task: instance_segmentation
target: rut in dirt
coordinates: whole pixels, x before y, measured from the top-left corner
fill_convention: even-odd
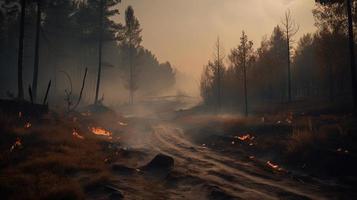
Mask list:
[[[182,130],[173,124],[162,123],[157,125],[152,126],[152,131],[140,137],[140,143],[154,152],[158,153],[162,153],[172,157],[175,161],[175,178],[168,178],[167,182],[174,181],[174,187],[168,189],[171,193],[170,197],[173,199],[181,199],[178,197],[190,197],[195,198],[191,194],[204,191],[212,192],[212,188],[220,191],[220,198],[224,195],[232,199],[328,199],[322,190],[319,185],[308,184],[296,181],[285,175],[277,174],[271,172],[252,162],[236,160],[213,151],[205,147],[194,144],[187,139]],[[214,199],[211,194],[208,199]]]

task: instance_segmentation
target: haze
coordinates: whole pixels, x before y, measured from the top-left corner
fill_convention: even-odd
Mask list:
[[[169,61],[179,70],[194,77],[198,81],[203,67],[212,54],[213,45],[218,35],[221,39],[226,53],[238,44],[242,29],[245,30],[250,39],[254,41],[255,47],[259,46],[260,42],[265,35],[270,35],[274,26],[281,23],[281,18],[286,10],[290,9],[296,21],[300,26],[300,30],[296,38],[306,33],[315,31],[313,16],[311,12],[315,4],[313,0],[202,0],[123,0],[120,6],[121,14],[117,20],[123,21],[125,8],[129,5],[132,5],[143,29],[143,45],[157,55],[160,61]]]

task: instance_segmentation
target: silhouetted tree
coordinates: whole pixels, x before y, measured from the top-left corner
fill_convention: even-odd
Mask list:
[[[288,88],[288,100],[290,103],[292,99],[291,88],[291,50],[292,44],[291,46],[292,41],[292,37],[294,37],[298,31],[299,29],[299,27],[292,18],[290,10],[286,11],[286,12],[282,22],[283,27],[286,38],[287,46],[287,66]]]
[[[318,3],[332,7],[342,8],[345,7],[347,12],[347,26],[349,42],[350,60],[350,67],[351,73],[352,87],[353,101],[354,109],[354,113],[357,114],[357,83],[356,76],[355,57],[355,44],[354,40],[355,40],[354,36],[354,32],[353,17],[357,17],[352,15],[352,7],[356,8],[356,1],[348,0],[314,0]],[[340,15],[335,15],[338,16],[342,16]],[[352,2],[354,3],[352,6]]]
[[[322,86],[318,83],[320,79],[318,71],[319,69],[317,66],[317,62],[316,43],[314,37],[310,34],[304,34],[298,42],[295,53],[293,61],[293,65],[292,69],[294,77],[295,87],[296,93],[295,91],[295,96],[300,97],[309,97],[315,94],[316,88]]]
[[[228,57],[230,61],[234,67],[237,75],[238,75],[238,78],[242,73],[243,80],[244,92],[245,112],[245,116],[248,116],[248,104],[247,83],[247,65],[248,67],[252,63],[254,59],[254,55],[253,42],[248,40],[248,38],[244,31],[243,30],[240,40],[240,44],[238,47],[231,50],[231,54]]]
[[[218,37],[214,47],[213,61],[209,61],[207,65],[205,67],[202,74],[201,78],[201,82],[200,86],[201,90],[201,94],[206,104],[210,105],[214,105],[216,107],[216,111],[219,112],[221,108],[222,104],[222,97],[223,75],[225,74],[224,59],[224,53],[222,53],[222,46]]]
[[[128,83],[129,91],[129,103],[132,104],[134,103],[134,93],[137,89],[137,84],[135,79],[135,75],[134,73],[135,69],[134,63],[136,59],[139,47],[140,47],[142,40],[140,24],[138,20],[135,16],[134,13],[134,9],[130,6],[126,9],[125,14],[125,25],[123,35],[123,43],[122,41],[123,47],[127,49],[129,57],[128,59],[129,61],[129,79]]]

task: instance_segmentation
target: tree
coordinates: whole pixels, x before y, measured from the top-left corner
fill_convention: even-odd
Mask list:
[[[281,101],[286,101],[286,90],[287,92],[286,86],[288,85],[286,81],[286,65],[288,56],[287,53],[287,45],[286,38],[283,31],[280,26],[276,26],[273,31],[269,43],[270,49],[269,47],[268,55],[270,59],[269,66],[270,90],[270,96],[273,98],[279,98],[280,96]]]
[[[24,98],[23,79],[23,57],[24,49],[23,51],[24,45],[24,38],[25,20],[26,4],[26,0],[21,0],[21,7],[20,24],[19,22],[20,30],[19,37],[18,56],[18,73],[17,71],[18,79],[18,96],[17,96],[19,100],[23,100]]]
[[[223,65],[224,56],[225,57],[222,52],[222,49],[219,37],[218,36],[215,46],[216,53],[214,56],[214,62],[212,67],[216,68],[214,69],[216,78],[217,86],[217,108],[218,112],[219,112],[221,108],[222,99],[222,74],[224,74],[223,67],[224,63]]]
[[[292,44],[291,46],[292,41],[292,37],[296,35],[299,29],[299,27],[292,18],[290,10],[288,10],[287,12],[286,10],[285,16],[282,22],[282,24],[284,28],[284,32],[286,37],[287,47],[287,66],[288,88],[288,100],[290,103],[292,99],[291,88],[291,50]]]
[[[353,99],[354,113],[357,114],[357,82],[356,77],[355,56],[355,51],[354,32],[353,21],[352,8],[352,4],[351,0],[315,0],[316,2],[322,4],[320,5],[337,6],[341,8],[345,5],[345,6],[347,13],[348,35],[349,41],[350,61],[351,78],[352,82],[352,91]],[[353,1],[353,5],[355,9],[355,1]]]
[[[37,98],[37,89],[38,75],[39,61],[39,57],[40,39],[40,34],[42,11],[41,4],[41,0],[37,0],[37,7],[36,26],[36,33],[35,50],[34,67],[33,76],[32,91],[33,101],[36,102]]]
[[[98,98],[100,85],[102,66],[102,53],[103,35],[103,24],[104,18],[103,20],[104,14],[104,6],[105,0],[100,0],[99,10],[100,8],[99,15],[99,28],[98,47],[98,71],[97,82],[96,87],[95,100],[94,104],[98,104]]]
[[[223,76],[225,72],[224,63],[224,56],[219,38],[218,37],[214,47],[213,61],[208,61],[208,63],[204,68],[201,78],[200,89],[201,87],[201,95],[204,100],[206,104],[215,106],[217,112],[219,112],[221,108],[222,98],[222,88]]]
[[[318,84],[319,77],[318,76],[318,70],[316,60],[317,55],[316,54],[316,41],[314,37],[310,34],[304,34],[298,42],[293,61],[293,73],[295,82],[296,96],[310,97]]]
[[[124,30],[122,34],[123,41],[122,44],[127,51],[128,51],[129,69],[129,79],[128,83],[129,93],[129,103],[132,104],[134,103],[134,93],[137,89],[137,87],[134,73],[135,69],[134,62],[142,41],[142,37],[141,35],[142,29],[140,28],[140,24],[137,18],[135,17],[134,10],[130,5],[126,10],[125,13],[125,25]]]
[[[244,92],[245,112],[245,116],[248,116],[248,105],[247,84],[247,66],[251,64],[254,59],[254,55],[253,42],[248,40],[248,38],[244,31],[243,30],[240,40],[240,44],[238,47],[231,50],[231,54],[228,57],[233,66],[234,67],[237,74],[239,77],[240,72],[242,72],[243,78]]]

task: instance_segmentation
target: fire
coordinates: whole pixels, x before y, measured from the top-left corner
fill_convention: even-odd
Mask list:
[[[28,129],[31,128],[32,124],[30,122],[26,122],[24,126],[24,128]]]
[[[267,161],[267,165],[271,168],[275,170],[281,171],[283,169],[278,166],[280,165],[275,164],[270,161]]]
[[[250,135],[251,134],[245,134],[247,135],[240,136],[236,136],[234,137],[240,140],[243,141],[251,140],[250,141],[255,139],[255,137]]]
[[[22,147],[22,143],[20,138],[17,138],[14,144],[12,146],[11,145],[10,152],[12,152],[17,148],[21,148]]]
[[[75,129],[73,129],[73,133],[72,133],[74,137],[75,137],[82,140],[84,139],[84,136],[80,135]]]
[[[104,129],[105,128],[97,127],[91,127],[90,129],[92,132],[93,133],[96,135],[106,136],[110,137],[112,136],[112,132],[109,131]]]

